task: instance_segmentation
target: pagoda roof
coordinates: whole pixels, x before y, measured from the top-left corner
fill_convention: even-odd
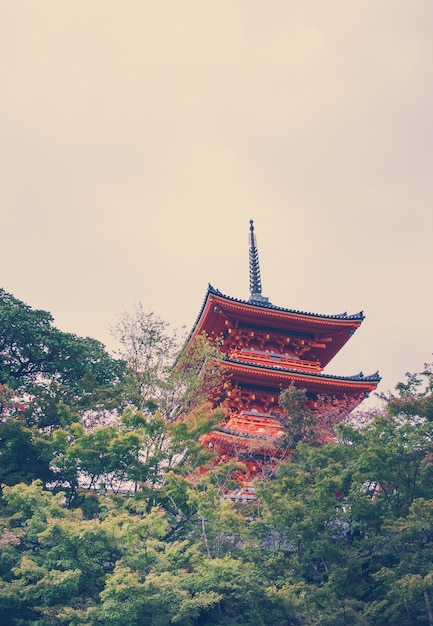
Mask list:
[[[334,320],[356,320],[362,322],[365,317],[363,311],[349,315],[345,312],[338,314],[321,314],[302,311],[277,306],[267,301],[255,301],[251,299],[247,301],[242,299],[231,297],[224,294],[209,283],[203,306],[204,308],[208,295],[211,294],[221,297],[227,300],[249,306],[278,311],[295,315],[304,316],[310,318],[316,318]],[[199,313],[198,320],[200,317]]]
[[[276,306],[265,300],[255,301],[251,299],[248,301],[228,296],[219,291],[209,284],[201,309],[190,334],[190,339],[204,331],[209,336],[217,337],[224,334],[225,329],[223,316],[218,313],[224,313],[226,317],[232,317],[247,325],[274,329],[281,332],[290,330],[296,333],[315,335],[332,335],[332,340],[321,353],[320,361],[323,368],[330,361],[349,339],[365,318],[363,311],[349,315],[345,312],[331,315],[307,312]]]
[[[297,381],[300,385],[304,385],[308,391],[318,394],[343,394],[356,392],[365,393],[375,390],[381,378],[378,372],[366,376],[362,372],[349,376],[341,376],[319,372],[308,372],[304,370],[293,368],[287,368],[280,365],[270,365],[251,363],[227,357],[223,360],[224,364],[236,378],[250,384],[282,386],[287,386],[293,381]]]

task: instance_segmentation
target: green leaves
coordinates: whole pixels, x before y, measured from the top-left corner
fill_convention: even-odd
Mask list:
[[[32,482],[37,476],[45,481],[50,480],[52,476],[49,465],[51,458],[51,443],[48,435],[40,432],[34,427],[28,428],[22,420],[12,419],[0,423],[0,484],[13,485],[19,482]]]
[[[284,427],[285,435],[281,445],[289,449],[294,450],[299,442],[313,443],[316,439],[315,429],[317,418],[313,411],[308,408],[307,403],[307,395],[305,390],[296,388],[292,383],[289,387],[281,392],[279,402],[280,405],[284,411],[279,417]]]
[[[388,511],[397,516],[407,512],[416,497],[433,497],[432,479],[433,469],[430,459],[433,452],[433,423],[401,414],[395,418],[379,415],[361,430],[356,430],[350,427],[341,427],[339,431],[340,435],[356,454],[354,484],[358,490],[364,491],[369,498],[373,498]]]
[[[212,451],[201,446],[201,438],[224,417],[204,400],[217,400],[222,380],[215,347],[203,335],[174,358],[176,342],[166,336],[166,325],[154,315],[139,311],[118,327],[128,365],[109,357],[98,342],[63,333],[53,327],[50,314],[29,308],[2,290],[0,296],[0,474],[2,493],[0,508],[0,615],[5,626],[66,625],[118,626],[167,625],[296,626],[422,624],[433,625],[433,390],[431,365],[398,387],[399,396],[389,396],[385,411],[360,425],[339,426],[337,442],[322,446],[324,425],[306,408],[303,390],[288,389],[280,400],[287,413],[285,447],[297,447],[287,460],[281,462],[272,480],[255,481],[257,500],[247,505],[230,501],[240,463],[215,464]],[[116,408],[115,419],[103,421],[100,416]]]
[[[123,363],[110,358],[102,344],[94,339],[81,338],[69,333],[61,332],[52,325],[53,319],[49,312],[33,309],[0,288],[0,384],[6,384],[13,388],[17,388],[35,383],[40,380],[53,381],[59,386],[63,386],[70,392],[89,394],[96,387],[110,384],[122,373]]]

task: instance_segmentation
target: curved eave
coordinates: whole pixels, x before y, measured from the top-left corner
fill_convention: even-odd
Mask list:
[[[246,324],[283,331],[291,330],[292,332],[321,335],[326,334],[332,336],[332,341],[320,353],[320,361],[323,367],[334,357],[361,324],[364,318],[363,312],[352,315],[343,314],[335,315],[327,315],[303,312],[274,306],[269,303],[249,302],[226,296],[209,285],[202,307],[190,335],[190,339],[203,332],[216,337],[223,335],[225,330],[225,319],[235,319]]]
[[[298,386],[306,388],[309,392],[317,394],[335,394],[339,395],[359,393],[364,394],[375,390],[381,379],[378,373],[368,376],[359,375],[345,377],[319,373],[308,373],[298,370],[251,364],[226,358],[223,363],[233,377],[238,381],[250,384],[273,387],[288,387],[292,381]]]

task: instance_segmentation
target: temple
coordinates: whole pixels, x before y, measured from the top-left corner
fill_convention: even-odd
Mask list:
[[[190,340],[203,333],[221,341],[222,365],[228,374],[223,397],[218,401],[226,410],[228,418],[205,438],[204,443],[214,450],[220,460],[235,458],[245,463],[248,477],[257,476],[285,452],[280,445],[283,435],[279,398],[280,392],[292,384],[307,391],[308,406],[317,411],[325,405],[335,411],[338,420],[342,419],[378,386],[380,379],[378,372],[367,377],[360,373],[353,376],[339,376],[322,372],[326,366],[360,326],[364,318],[363,313],[330,315],[303,312],[279,307],[272,304],[262,294],[259,259],[253,221],[251,219],[249,241],[250,299],[246,301],[227,296],[209,285],[202,308],[191,333]]]

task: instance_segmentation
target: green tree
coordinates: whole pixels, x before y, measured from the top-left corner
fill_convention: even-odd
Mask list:
[[[19,420],[8,420],[0,423],[0,484],[13,485],[19,482],[31,483],[35,477],[39,477],[46,482],[53,477],[50,469],[51,453],[51,444],[49,436],[38,431],[35,427],[29,428]]]
[[[281,442],[281,446],[289,449],[294,450],[299,442],[313,443],[316,439],[316,429],[317,415],[309,408],[306,390],[297,388],[292,382],[289,387],[280,393],[279,403],[284,412],[277,414],[284,428],[284,437]]]
[[[59,330],[54,326],[51,314],[45,311],[33,309],[0,288],[0,384],[6,384],[15,389],[34,383],[40,379],[56,381],[70,391],[89,395],[96,385],[101,386],[113,383],[122,372],[123,363],[109,356],[101,343],[93,339],[79,337]],[[80,402],[85,403],[86,398],[82,398]]]
[[[132,406],[148,414],[159,413],[166,421],[173,422],[211,399],[216,399],[221,391],[224,378],[218,346],[203,335],[191,342],[180,339],[177,334],[169,331],[168,324],[152,312],[145,312],[141,303],[132,313],[126,313],[120,316],[112,332],[121,345],[120,356],[126,361],[128,374],[124,386],[125,394]]]
[[[396,387],[398,395],[392,394],[384,395],[383,398],[387,403],[388,409],[391,415],[397,415],[400,413],[410,416],[414,416],[423,417],[429,421],[433,421],[433,364],[428,363],[422,372],[414,374],[406,373],[406,381],[399,383]]]
[[[256,483],[258,499],[255,519],[249,526],[250,539],[246,552],[275,587],[275,593],[291,600],[301,623],[317,625],[358,624],[385,626],[399,622],[403,624],[431,624],[433,587],[431,514],[433,503],[433,432],[428,413],[431,391],[410,383],[400,389],[399,396],[391,396],[385,410],[362,424],[342,425],[337,428],[339,442],[321,446],[299,443],[295,454],[278,467],[274,480]]]
[[[21,481],[30,482],[37,477],[47,482],[55,478],[50,468],[50,462],[55,451],[51,436],[52,430],[68,428],[80,419],[90,408],[95,413],[121,405],[119,391],[124,372],[124,363],[111,357],[99,341],[62,332],[54,326],[52,317],[48,312],[33,309],[5,291],[0,289],[0,478],[8,485]]]
[[[114,568],[114,564],[120,553],[115,532],[111,526],[98,520],[83,520],[80,510],[73,511],[63,508],[63,494],[54,495],[43,489],[39,481],[29,486],[17,485],[4,489],[5,508],[1,526],[1,537],[8,542],[8,553],[2,564],[0,586],[1,590],[0,611],[3,617],[7,616],[6,624],[57,624],[64,623],[61,616],[69,607],[84,616],[88,608],[96,603],[105,583],[106,573]]]

